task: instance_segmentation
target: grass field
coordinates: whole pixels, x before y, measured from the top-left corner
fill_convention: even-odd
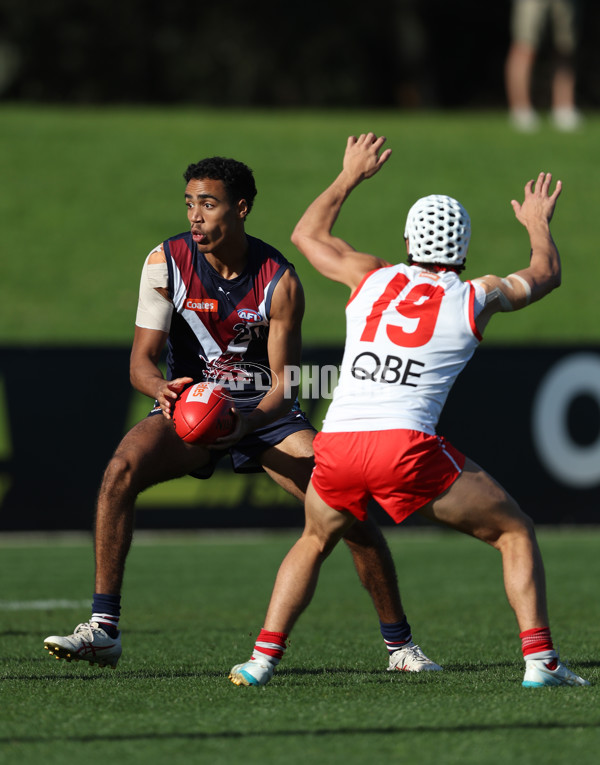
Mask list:
[[[572,135],[559,134],[547,126],[536,135],[520,135],[509,129],[504,112],[418,113],[359,111],[346,112],[230,111],[200,109],[67,109],[2,105],[0,109],[0,142],[11,149],[0,156],[0,216],[3,222],[3,298],[0,304],[0,343],[131,343],[140,267],[148,251],[165,238],[186,229],[182,174],[188,163],[213,154],[231,155],[248,163],[254,170],[260,191],[247,230],[279,247],[296,265],[305,286],[308,303],[303,335],[307,344],[339,343],[343,338],[343,311],[347,288],[332,284],[314,272],[288,242],[293,226],[309,202],[338,172],[347,136],[371,129],[387,136],[394,155],[382,173],[351,196],[335,230],[356,246],[391,260],[404,259],[402,236],[406,211],[417,197],[431,193],[447,193],[460,199],[472,215],[473,237],[466,276],[516,270],[528,261],[528,242],[524,229],[515,221],[509,199],[521,196],[525,181],[548,169],[565,182],[553,229],[564,258],[564,287],[550,299],[516,316],[503,317],[487,330],[490,342],[598,341],[596,286],[600,264],[596,254],[600,189],[594,174],[600,159],[600,115],[589,114],[583,131]]]
[[[281,668],[267,688],[239,689],[227,681],[229,666],[248,657],[263,616],[277,566],[296,535],[192,535],[157,538],[139,536],[130,555],[122,620],[124,653],[116,671],[51,660],[41,646],[46,634],[66,632],[88,617],[93,563],[88,539],[0,539],[0,577],[3,583],[0,617],[2,643],[0,757],[5,765],[62,764],[66,762],[191,762],[234,765],[241,763],[367,763],[385,762],[487,764],[505,763],[596,764],[600,744],[598,552],[600,531],[542,529],[539,539],[545,556],[554,637],[570,666],[593,682],[591,688],[522,689],[523,667],[513,615],[504,599],[499,558],[493,550],[459,534],[398,529],[388,534],[399,572],[406,607],[416,640],[446,671],[427,675],[391,675],[385,672],[386,657],[367,595],[360,589],[347,551],[338,547],[326,563],[314,601],[297,626]]]
[[[203,534],[139,536],[128,561],[123,614],[124,656],[115,672],[51,660],[41,646],[46,634],[68,632],[90,615],[93,563],[90,539],[0,537],[0,760],[7,765],[56,765],[75,761],[129,763],[199,762],[213,765],[407,762],[418,764],[596,763],[600,746],[598,553],[600,529],[543,530],[540,536],[547,566],[553,634],[566,661],[594,684],[590,688],[525,690],[515,621],[504,597],[498,557],[491,549],[457,535],[401,529],[389,533],[415,638],[446,671],[436,675],[391,676],[369,598],[360,589],[347,552],[338,548],[326,564],[316,598],[294,633],[285,660],[271,684],[263,689],[238,689],[226,680],[230,665],[248,657],[267,604],[275,572],[295,535]],[[492,343],[599,342],[596,284],[600,275],[596,225],[600,188],[594,175],[600,159],[600,115],[590,114],[581,133],[563,136],[547,127],[531,137],[509,131],[504,113],[291,112],[188,109],[70,109],[0,106],[0,157],[3,258],[0,344],[130,344],[141,263],[157,242],[186,228],[182,173],[189,162],[216,153],[240,158],[254,169],[260,191],[247,230],[277,246],[297,265],[308,298],[303,340],[311,346],[342,342],[346,290],[315,275],[288,243],[291,230],[308,203],[338,171],[347,135],[371,129],[387,135],[394,154],[386,169],[349,199],[336,231],[355,245],[391,260],[403,258],[402,233],[406,210],[418,196],[445,192],[462,200],[473,219],[473,238],[466,276],[513,271],[527,262],[528,241],[509,204],[539,170],[551,170],[565,182],[553,229],[564,259],[563,288],[546,301],[491,325],[486,337]],[[213,480],[208,488],[223,497],[247,484]],[[198,492],[198,481],[158,487],[176,504],[178,486]],[[0,411],[0,450],[9,451]],[[145,414],[148,402],[142,399],[132,421]],[[267,478],[255,491],[274,491]]]

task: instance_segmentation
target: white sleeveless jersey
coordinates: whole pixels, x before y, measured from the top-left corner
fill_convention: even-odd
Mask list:
[[[441,412],[453,383],[472,356],[481,339],[475,324],[475,318],[484,301],[483,288],[462,280],[452,271],[436,273],[414,266],[399,264],[368,273],[346,306],[347,335],[339,381],[322,428],[323,432],[371,431],[393,429],[411,429],[434,434]]]

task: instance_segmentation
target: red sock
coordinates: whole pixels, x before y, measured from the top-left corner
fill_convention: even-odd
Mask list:
[[[553,644],[549,626],[542,628],[537,628],[526,630],[520,633],[520,637],[522,642],[522,650],[524,658],[530,655],[549,651],[553,651]]]
[[[286,647],[286,641],[288,636],[286,633],[272,632],[268,631],[263,628],[260,632],[255,643],[252,659],[258,658],[256,654],[262,654],[269,661],[274,664],[278,664],[282,657]]]

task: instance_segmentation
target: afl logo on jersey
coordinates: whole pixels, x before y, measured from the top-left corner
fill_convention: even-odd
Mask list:
[[[240,308],[242,309],[237,309],[237,313],[240,318],[245,321],[252,323],[259,322],[263,320],[262,315],[258,312],[254,310],[245,308]]]

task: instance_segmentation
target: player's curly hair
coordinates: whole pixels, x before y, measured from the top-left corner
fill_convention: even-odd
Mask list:
[[[219,180],[223,182],[230,202],[234,204],[241,199],[245,200],[248,208],[247,215],[251,211],[257,191],[252,170],[244,164],[233,159],[216,156],[189,165],[184,174],[184,179],[188,182],[193,179],[198,180],[204,179]]]

